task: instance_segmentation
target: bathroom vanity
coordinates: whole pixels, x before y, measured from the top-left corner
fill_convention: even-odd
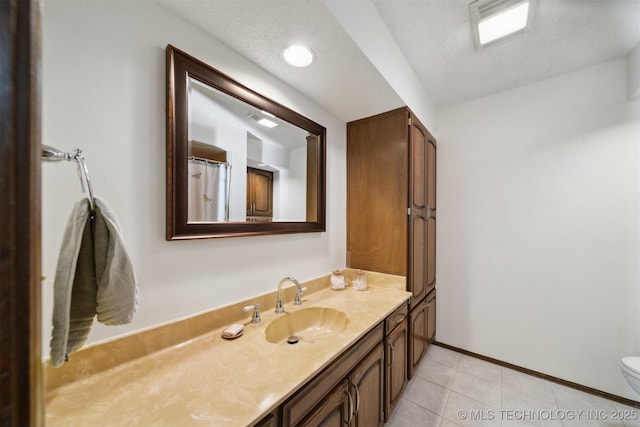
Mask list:
[[[300,307],[293,306],[295,286],[283,288],[285,314],[274,314],[275,293],[266,294],[203,314],[85,349],[71,355],[68,363],[57,369],[44,367],[47,386],[46,405],[46,425],[210,425],[241,426],[318,425],[382,425],[390,410],[386,403],[390,381],[394,381],[391,390],[401,390],[406,380],[407,353],[397,343],[397,331],[406,338],[409,293],[405,291],[405,277],[366,272],[369,288],[365,291],[356,291],[351,287],[340,291],[330,290],[329,275],[304,283],[307,289]],[[312,309],[315,317],[328,316],[332,313],[345,313],[347,320],[340,318],[340,327],[327,327],[323,335],[301,336],[299,343],[291,345],[266,330],[278,319]],[[236,340],[223,340],[221,330],[233,323],[244,323],[244,333]],[[252,324],[250,314],[242,311],[243,305],[260,303],[262,322]]]

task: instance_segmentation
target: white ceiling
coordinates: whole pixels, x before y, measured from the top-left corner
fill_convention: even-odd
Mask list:
[[[640,0],[537,0],[532,26],[528,31],[494,46],[478,51],[474,49],[469,22],[468,4],[473,0],[342,0],[364,4],[372,1],[382,20],[356,22],[359,26],[380,32],[380,22],[385,26],[382,30],[393,38],[406,58],[411,69],[437,109],[535,82],[591,65],[626,56],[640,40]],[[190,21],[223,43],[306,95],[343,120],[348,121],[385,111],[406,104],[348,34],[350,28],[343,28],[323,0],[157,0],[176,14]],[[301,70],[288,66],[281,58],[282,49],[294,42],[306,43],[314,52],[317,60],[309,67]]]

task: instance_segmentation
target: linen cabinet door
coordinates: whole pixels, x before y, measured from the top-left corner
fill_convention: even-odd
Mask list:
[[[348,123],[347,128],[347,267],[406,276],[408,263],[407,252],[407,226],[409,153],[407,138],[407,110],[403,108],[372,117]]]
[[[299,425],[305,427],[315,427],[319,426],[328,427],[342,427],[350,425],[352,420],[355,402],[353,397],[349,392],[349,384],[348,380],[343,380],[322,402],[315,407],[312,411]]]
[[[426,280],[425,289],[428,294],[436,285],[436,192],[436,149],[435,142],[432,138],[428,138],[426,146],[427,152],[427,169],[426,173],[427,181],[426,187],[427,193],[427,238],[426,257]]]
[[[410,222],[409,228],[410,244],[408,289],[414,294],[410,303],[412,307],[420,302],[426,295],[428,252],[427,247],[427,221],[429,213],[428,202],[428,145],[426,132],[415,118],[411,118],[410,127],[410,175],[409,186],[410,202],[409,206]]]
[[[434,139],[428,135],[427,138],[426,152],[427,162],[427,170],[426,174],[427,180],[427,204],[432,210],[436,210],[436,144]]]
[[[426,263],[424,271],[425,278],[424,289],[425,294],[428,293],[435,288],[436,284],[436,218],[430,217],[426,222],[426,240],[425,255]]]

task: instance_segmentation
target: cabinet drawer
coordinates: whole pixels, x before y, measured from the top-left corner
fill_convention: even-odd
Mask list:
[[[336,384],[340,383],[353,369],[371,350],[383,340],[383,325],[380,323],[354,346],[341,356],[322,372],[318,375],[299,391],[283,405],[282,422],[282,426],[289,426],[298,425],[303,419],[329,392],[335,388]]]
[[[404,303],[390,315],[386,318],[385,323],[385,335],[387,335],[407,318],[408,314],[408,307],[407,303]]]

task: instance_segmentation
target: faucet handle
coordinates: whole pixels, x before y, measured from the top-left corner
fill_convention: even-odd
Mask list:
[[[247,311],[253,310],[251,322],[254,323],[259,323],[261,322],[261,318],[259,313],[258,310],[260,303],[256,303],[256,304],[246,306],[242,308],[243,313],[244,312],[249,312]]]
[[[301,295],[303,292],[307,290],[307,287],[301,287],[303,288],[298,288],[296,292],[296,296],[295,300],[294,305],[298,306],[302,304]]]

